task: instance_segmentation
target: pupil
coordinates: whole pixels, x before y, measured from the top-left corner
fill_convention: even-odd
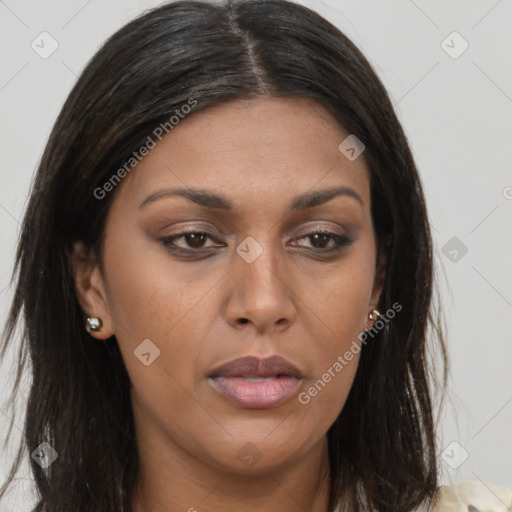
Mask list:
[[[204,242],[205,235],[203,234],[190,233],[188,236],[192,243],[189,242],[189,245],[193,247],[201,247],[203,242]]]
[[[330,235],[326,234],[316,234],[312,236],[313,240],[314,240],[313,244],[316,248],[319,240],[320,240],[320,246],[322,246],[322,247],[327,244],[321,242],[327,242],[327,241],[330,237]]]

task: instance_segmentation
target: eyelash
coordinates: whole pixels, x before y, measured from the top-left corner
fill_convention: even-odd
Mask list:
[[[197,253],[214,248],[212,247],[203,247],[195,249],[194,248],[188,249],[172,246],[173,242],[178,239],[183,238],[187,235],[192,234],[205,235],[210,240],[215,241],[215,238],[207,232],[201,231],[193,228],[189,229],[184,229],[179,230],[179,234],[177,234],[162,238],[161,241],[165,248],[173,252],[180,253]],[[340,235],[326,230],[318,229],[320,230],[315,230],[293,240],[300,240],[311,237],[315,235],[324,235],[328,236],[336,241],[336,246],[326,249],[310,248],[314,251],[326,254],[335,253],[340,251],[344,248],[353,243],[352,239],[345,235]]]

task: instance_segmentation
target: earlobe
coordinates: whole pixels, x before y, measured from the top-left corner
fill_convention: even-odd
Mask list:
[[[104,280],[97,262],[92,252],[87,250],[82,242],[75,242],[70,255],[70,259],[72,268],[75,290],[78,301],[84,313],[84,328],[92,337],[102,340],[110,338],[114,333],[110,314]]]
[[[380,312],[376,309],[372,309],[369,313],[367,318],[368,318],[366,327],[364,330],[366,331],[374,326],[377,321],[382,316]]]

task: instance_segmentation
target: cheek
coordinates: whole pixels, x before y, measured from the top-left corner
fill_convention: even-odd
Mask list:
[[[200,299],[197,293],[191,293],[188,278],[184,276],[180,265],[169,264],[170,258],[163,249],[152,242],[152,246],[139,234],[132,237],[133,241],[127,250],[129,237],[112,238],[105,250],[105,265],[108,278],[108,301],[114,327],[117,336],[132,343],[139,342],[146,338],[159,340],[172,330],[178,319],[185,315]]]
[[[108,302],[115,333],[127,370],[140,403],[152,404],[157,408],[162,407],[162,403],[180,403],[180,399],[190,402],[190,394],[181,395],[183,386],[192,391],[192,386],[202,373],[195,368],[201,368],[200,358],[204,356],[204,346],[208,341],[209,328],[218,315],[212,300],[216,293],[206,294],[220,280],[218,275],[208,275],[197,279],[197,271],[193,274],[185,265],[173,262],[163,249],[155,247],[149,248],[147,242],[130,244],[130,250],[126,250],[128,237],[124,238],[111,238],[104,254],[106,273],[108,277]],[[148,367],[139,358],[141,346],[147,346],[143,353],[150,353]]]
[[[341,411],[349,394],[357,368],[359,357],[359,347],[354,347],[333,357],[329,364],[320,369],[316,377],[307,382],[304,388],[298,396],[298,401],[308,412],[309,417],[320,418],[325,421],[328,429]]]
[[[353,383],[357,369],[361,352],[365,348],[361,345],[360,336],[364,328],[364,320],[367,314],[369,295],[371,291],[371,285],[364,270],[357,272],[352,268],[353,272],[338,275],[337,279],[332,279],[324,290],[324,297],[328,295],[328,299],[318,303],[316,318],[312,322],[316,325],[310,328],[316,333],[314,347],[307,355],[314,369],[312,377],[306,383],[303,391],[298,397],[299,403],[308,410],[309,417],[317,418],[319,423],[328,429],[343,408]]]
[[[319,353],[332,353],[332,350],[340,351],[355,338],[359,335],[366,325],[373,285],[375,262],[372,256],[372,246],[368,247],[360,247],[352,252],[350,256],[340,262],[335,269],[331,269],[313,279],[308,280],[306,289],[302,292],[308,305],[315,314],[323,335],[317,339],[324,339],[324,345]]]
[[[370,244],[353,251],[350,256],[340,262],[335,271],[331,271],[317,280],[315,285],[309,287],[308,302],[315,314],[309,316],[311,323],[308,329],[314,334],[314,347],[308,355],[314,369],[314,375],[306,385],[304,391],[299,397],[299,401],[314,416],[329,422],[334,421],[342,409],[352,386],[357,369],[361,352],[365,347],[361,345],[360,336],[365,327],[373,284],[374,267],[373,246]]]

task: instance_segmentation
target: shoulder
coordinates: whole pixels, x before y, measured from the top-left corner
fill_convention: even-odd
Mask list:
[[[512,490],[504,487],[500,487],[489,483],[478,480],[467,480],[439,487],[435,496],[432,507],[432,512],[512,512]]]

